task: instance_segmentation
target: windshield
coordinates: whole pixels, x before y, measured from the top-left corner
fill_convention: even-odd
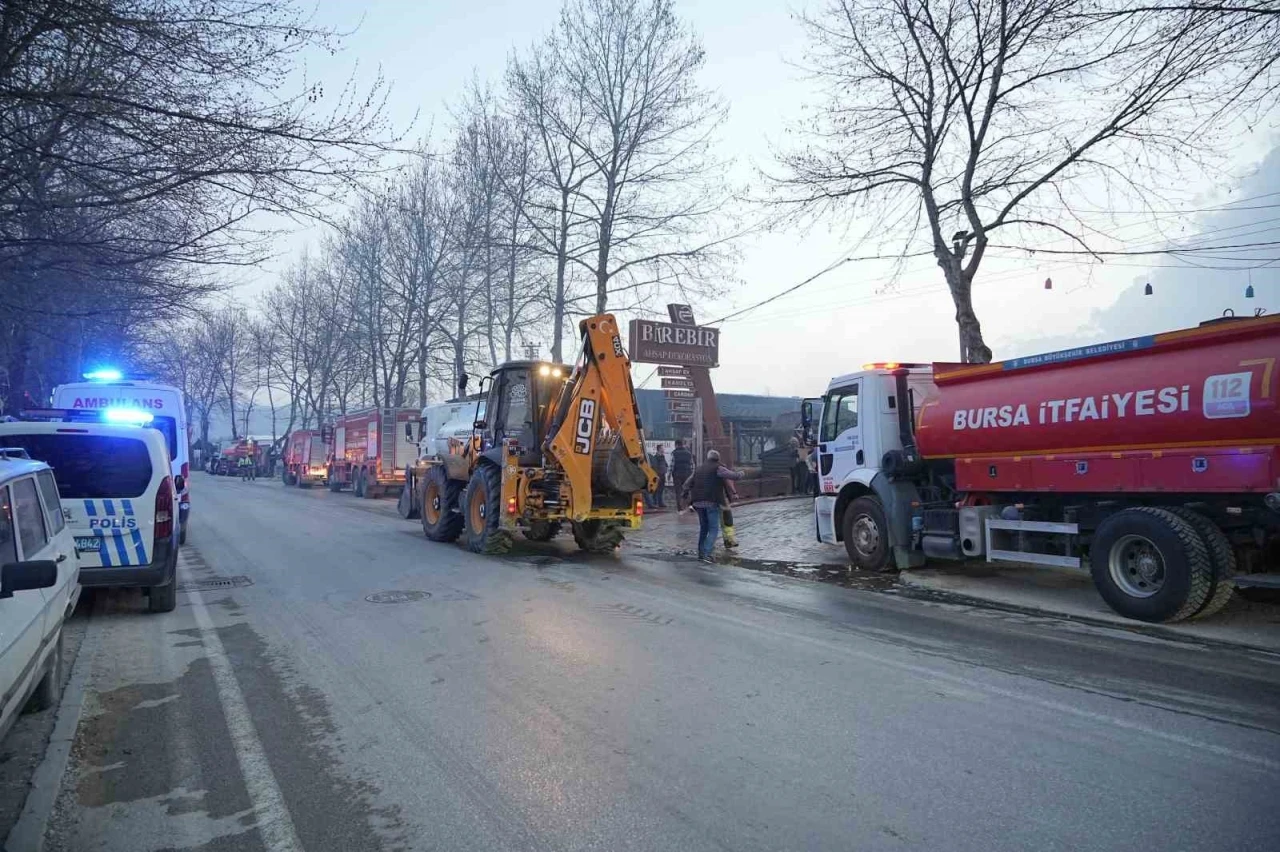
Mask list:
[[[824,442],[834,441],[843,431],[857,427],[858,411],[858,385],[848,387],[830,392],[824,399],[820,440]]]
[[[140,496],[146,491],[152,477],[152,468],[147,447],[142,440],[121,437],[69,433],[65,434],[8,434],[3,437],[5,445],[24,447],[32,458],[46,462],[52,468],[62,499],[132,498]]]

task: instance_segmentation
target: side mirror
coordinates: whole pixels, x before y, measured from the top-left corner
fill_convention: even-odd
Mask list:
[[[411,442],[414,438],[412,423],[410,421],[405,421],[404,428],[405,438]]]
[[[816,443],[815,436],[815,429],[814,416],[815,408],[814,403],[818,400],[808,399],[802,400],[801,411],[801,419],[802,441],[806,446],[812,446]]]
[[[52,587],[57,582],[57,563],[52,560],[34,560],[7,564],[0,571],[0,599],[13,597],[14,592]]]
[[[483,430],[487,429],[488,423],[483,419],[477,419],[473,425],[474,429],[483,431]]]
[[[180,495],[185,489],[186,485],[184,477],[180,474],[174,477],[173,483],[175,491]]]

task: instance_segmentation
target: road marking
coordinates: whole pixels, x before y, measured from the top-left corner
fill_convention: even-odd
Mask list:
[[[281,791],[272,771],[235,674],[200,593],[192,590],[188,595],[207,655],[220,702],[223,710],[241,774],[245,782],[250,801],[258,817],[257,825],[267,852],[302,852],[302,846]]]

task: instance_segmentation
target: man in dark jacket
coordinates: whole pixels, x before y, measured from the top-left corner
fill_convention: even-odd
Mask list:
[[[719,532],[721,513],[721,503],[725,494],[725,482],[742,479],[743,473],[721,466],[719,452],[714,449],[708,452],[706,462],[700,466],[684,481],[681,490],[688,493],[699,518],[698,558],[705,563],[713,563],[711,555]]]
[[[675,447],[671,455],[670,464],[673,485],[676,493],[676,510],[680,512],[685,504],[683,500],[683,485],[693,471],[693,460],[691,452],[686,448],[684,439],[676,439]]]
[[[658,477],[658,490],[653,494],[648,496],[651,507],[665,508],[665,500],[664,495],[668,472],[668,462],[663,445],[659,444],[650,459],[650,463]]]

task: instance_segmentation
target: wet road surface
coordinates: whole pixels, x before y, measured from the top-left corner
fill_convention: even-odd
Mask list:
[[[136,593],[99,594],[92,600],[81,653],[88,678],[79,730],[44,848],[83,850],[768,850],[1273,849],[1280,834],[1280,657],[1204,643],[831,586],[727,567],[708,572],[690,559],[630,545],[617,557],[583,557],[564,544],[525,547],[500,560],[425,541],[416,523],[397,519],[390,502],[198,475],[178,611],[154,617]]]

